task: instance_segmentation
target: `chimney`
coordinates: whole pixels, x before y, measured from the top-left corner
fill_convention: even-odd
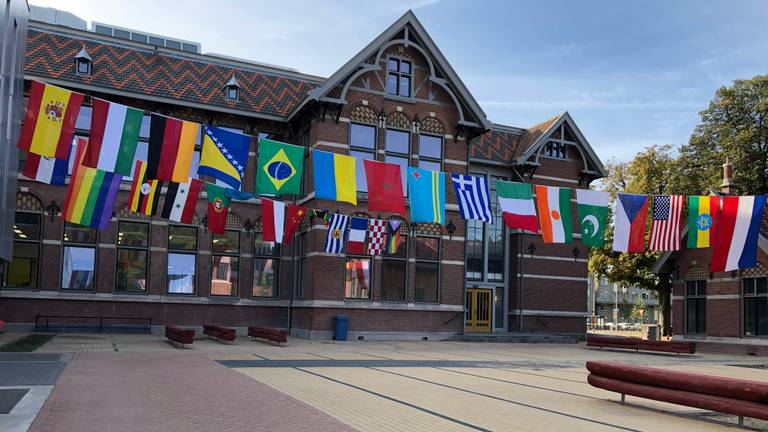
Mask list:
[[[725,195],[735,195],[737,191],[736,190],[736,185],[733,179],[733,164],[730,162],[728,157],[726,157],[726,161],[723,165],[723,180],[720,186],[720,192]]]

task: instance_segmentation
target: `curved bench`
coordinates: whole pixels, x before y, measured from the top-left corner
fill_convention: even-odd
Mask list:
[[[248,329],[248,335],[254,338],[260,338],[270,340],[278,343],[278,345],[282,342],[287,342],[288,333],[286,330],[277,328],[254,326],[249,326]]]
[[[586,366],[589,371],[588,382],[593,386],[621,394],[621,402],[625,403],[625,395],[629,395],[735,415],[739,417],[739,424],[743,426],[743,417],[747,417],[768,420],[768,382],[684,372],[671,371],[662,369],[611,362],[588,361]]]
[[[203,325],[203,334],[204,334],[216,339],[228,342],[232,342],[236,340],[236,330],[233,328],[224,327],[212,325]]]
[[[178,327],[174,326],[170,326],[166,325],[165,328],[165,336],[170,342],[175,343],[181,344],[182,348],[186,345],[193,343],[196,332],[195,330],[182,329]]]
[[[628,349],[638,351],[646,351],[667,352],[679,354],[695,354],[695,343],[691,342],[673,341],[663,341],[645,340],[641,338],[603,335],[587,334],[587,346],[594,347],[620,349]]]

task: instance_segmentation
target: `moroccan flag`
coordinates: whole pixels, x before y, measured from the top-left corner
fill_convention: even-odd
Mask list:
[[[196,123],[163,116],[152,113],[151,118],[148,157],[148,178],[181,183],[188,181],[190,168],[200,125]]]
[[[712,246],[712,260],[710,266],[710,272],[720,272],[753,267],[757,265],[757,248],[761,222],[763,217],[766,200],[766,196],[727,196],[722,198],[722,209],[717,223],[717,227]]]
[[[261,199],[262,209],[262,241],[275,242],[281,244],[283,240],[285,217],[285,203],[280,201],[275,201],[264,198]]]
[[[84,140],[79,140],[75,163],[72,174],[63,203],[62,217],[69,222],[87,226],[101,230],[106,229],[112,216],[114,204],[122,177],[120,175],[88,167],[81,164],[87,146]]]
[[[251,136],[207,125],[205,125],[201,156],[198,174],[208,175],[227,184],[236,190],[240,190],[242,180],[244,176],[248,160],[248,153],[251,140]]]
[[[91,123],[91,130],[88,148],[84,160],[86,166],[120,174],[126,176],[130,174],[131,166],[135,156],[143,114],[143,111],[123,105],[93,98],[93,107]]]
[[[688,196],[689,218],[688,223],[687,248],[706,248],[711,246],[714,233],[714,229],[719,211],[720,196]]]
[[[535,185],[539,222],[544,243],[570,243],[572,240],[572,223],[570,203],[571,189],[549,186]]]
[[[399,165],[371,160],[364,160],[364,164],[368,191],[368,211],[376,211],[391,212],[405,215],[404,201],[402,181]]]
[[[602,247],[605,242],[605,230],[607,218],[609,199],[609,193],[605,192],[581,189],[576,189],[577,208],[578,218],[580,222],[581,240],[586,246],[593,247]]]
[[[519,229],[529,231],[534,233],[538,232],[538,225],[531,186],[529,183],[507,182],[509,181],[496,180],[496,189],[500,205],[502,212],[502,216],[506,226],[511,229]]]
[[[295,232],[302,222],[307,212],[307,208],[296,204],[288,204],[287,213],[284,236],[283,240],[284,244],[289,244]]]
[[[27,110],[17,146],[18,148],[37,155],[65,160],[69,157],[75,123],[83,100],[83,94],[74,92],[36,81],[32,81]]]
[[[387,238],[386,245],[386,250],[388,254],[396,254],[399,247],[401,238],[400,233],[400,227],[403,221],[397,220],[390,220],[388,226]]]
[[[441,172],[412,167],[408,167],[408,188],[410,200],[411,223],[416,223],[420,222],[445,224],[445,173]]]
[[[260,139],[258,149],[258,162],[256,184],[256,189],[259,194],[276,195],[299,194],[303,169],[305,147],[293,145],[267,139]]]
[[[151,179],[147,179],[147,165],[145,161],[137,160],[135,165],[128,204],[132,212],[144,214],[150,216],[155,214],[159,200],[161,188],[163,183],[157,180]]]
[[[214,184],[206,182],[206,187],[208,202],[207,210],[208,220],[208,230],[217,234],[225,234],[226,228],[226,223],[228,212],[228,208],[230,204],[230,198],[226,192],[225,188],[220,187]]]
[[[43,183],[62,186],[66,184],[66,179],[68,171],[69,158],[65,159],[59,159],[41,156],[31,153],[29,153],[25,162],[22,174],[27,177]]]
[[[161,216],[172,221],[187,224],[192,224],[199,196],[202,186],[202,181],[191,177],[187,183],[180,183],[170,182],[168,187]]]

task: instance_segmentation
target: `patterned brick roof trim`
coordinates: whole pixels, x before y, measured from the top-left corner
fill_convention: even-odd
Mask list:
[[[62,34],[30,29],[27,38],[26,74],[44,79],[55,79],[141,94],[252,112],[258,114],[285,117],[306,97],[309,91],[320,83],[294,77],[236,68],[231,66],[201,61],[159,53],[151,49],[124,46]],[[93,76],[79,76],[74,73],[74,58],[84,46],[93,59]],[[241,87],[238,101],[227,99],[223,87],[234,73]]]
[[[494,129],[476,139],[470,147],[470,157],[476,159],[509,163],[517,155],[516,151],[519,145],[520,135],[504,130]]]
[[[520,149],[517,155],[521,155],[522,154],[535,143],[563,114],[558,114],[542,122],[527,129],[527,133],[520,139]]]

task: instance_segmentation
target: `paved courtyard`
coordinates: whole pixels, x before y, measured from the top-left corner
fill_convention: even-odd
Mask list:
[[[701,354],[679,357],[661,354],[641,354],[591,349],[578,345],[439,342],[360,342],[340,343],[291,339],[285,347],[243,339],[232,345],[202,339],[186,350],[172,348],[158,336],[61,334],[40,349],[42,353],[74,352],[31,427],[31,431],[220,431],[260,430],[267,431],[603,431],[703,431],[732,429],[735,418],[700,410],[630,397],[627,405],[618,404],[618,395],[589,386],[586,382],[585,360],[615,360],[659,367],[768,381],[768,370],[736,366],[768,364],[765,358]],[[749,427],[768,430],[768,423],[751,421]]]

